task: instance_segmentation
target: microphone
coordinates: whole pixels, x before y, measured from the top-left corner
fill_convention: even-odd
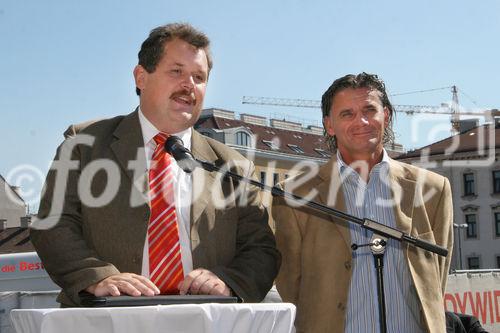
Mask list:
[[[165,151],[171,155],[177,162],[179,166],[183,171],[187,173],[191,173],[198,165],[198,163],[195,159],[191,152],[186,148],[184,146],[182,139],[176,136],[169,136],[166,141],[164,147]]]

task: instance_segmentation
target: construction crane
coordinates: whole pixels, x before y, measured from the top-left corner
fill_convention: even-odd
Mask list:
[[[458,100],[458,90],[456,86],[426,90],[418,91],[423,92],[448,88],[451,88],[452,96],[452,100],[451,105],[444,103],[440,106],[414,105],[393,105],[395,111],[405,113],[408,115],[414,115],[415,113],[428,114],[438,114],[451,115],[451,119],[452,131],[459,132],[460,117],[461,115],[484,116],[490,119],[495,116],[500,116],[500,111],[496,110],[496,109],[477,112],[460,110]],[[242,104],[251,104],[277,106],[299,107],[308,108],[321,108],[321,102],[317,100],[279,98],[263,97],[247,96],[243,96]],[[391,95],[393,96],[414,93],[413,91],[409,93]]]

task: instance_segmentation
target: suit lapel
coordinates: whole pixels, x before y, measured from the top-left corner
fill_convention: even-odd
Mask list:
[[[197,223],[203,211],[204,211],[212,197],[210,193],[206,193],[207,190],[213,189],[213,185],[216,178],[216,172],[210,172],[206,171],[201,168],[196,168],[193,173],[192,182],[193,188],[191,214],[191,229]],[[212,163],[217,163],[218,158],[214,151],[211,148],[204,137],[192,129],[192,152],[195,158]]]
[[[343,212],[346,212],[346,206],[341,183],[337,162],[335,157],[332,157],[329,162],[321,167],[319,173],[319,177],[323,180],[317,187],[319,194],[319,203]],[[330,216],[329,218],[332,220],[345,242],[346,246],[350,248],[351,242],[349,223],[341,219]]]
[[[391,191],[394,199],[394,208],[396,223],[396,227],[401,231],[405,233],[410,234],[412,226],[412,221],[414,201],[416,182],[413,180],[408,178],[401,164],[391,159],[390,162]]]
[[[138,116],[138,109],[132,113],[126,116],[120,123],[113,134],[117,140],[111,144],[111,148],[121,168],[140,193],[144,196],[144,200],[148,202],[147,197],[148,183],[146,158],[144,148],[144,142]]]

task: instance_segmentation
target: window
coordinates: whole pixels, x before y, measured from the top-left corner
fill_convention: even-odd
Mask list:
[[[466,196],[475,195],[474,182],[474,174],[472,173],[465,173],[463,174],[464,186],[464,196]]]
[[[279,175],[278,173],[274,173],[273,176],[273,186],[276,186],[278,184],[279,180]]]
[[[267,146],[273,150],[279,150],[279,148],[273,141],[263,140],[262,141],[263,143],[267,145]]]
[[[468,226],[467,225],[467,230],[466,234],[467,238],[477,238],[477,227],[476,214],[466,214],[465,216],[465,220]]]
[[[496,237],[500,237],[500,212],[495,212],[494,215],[495,231],[495,235]]]
[[[260,173],[260,181],[262,184],[266,184],[266,172],[262,171]]]
[[[479,269],[480,267],[480,262],[479,257],[469,257],[468,259],[467,257],[468,265],[468,269]]]
[[[330,158],[331,156],[328,152],[322,149],[314,149],[321,157]]]
[[[240,146],[245,146],[249,147],[251,144],[250,136],[248,133],[242,132],[237,132],[236,135],[236,144]]]
[[[492,171],[493,189],[493,193],[498,194],[500,193],[500,170],[495,170],[493,171]]]
[[[296,153],[303,154],[304,152],[302,148],[296,145],[290,144],[288,144],[288,147]]]
[[[497,268],[499,268],[500,270],[500,256],[497,256],[496,258],[497,264]]]

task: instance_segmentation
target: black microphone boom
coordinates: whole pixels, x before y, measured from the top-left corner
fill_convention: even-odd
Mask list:
[[[309,201],[301,197],[291,193],[286,192],[277,186],[272,187],[259,182],[250,178],[247,178],[227,170],[222,169],[209,162],[196,159],[188,149],[184,147],[182,140],[176,136],[170,136],[165,143],[165,150],[175,158],[182,169],[186,172],[192,172],[197,166],[209,172],[219,172],[235,180],[244,182],[258,187],[263,190],[270,192],[274,196],[283,197],[295,204],[304,205],[330,216],[334,216],[350,223],[358,224],[362,227],[371,231],[380,236],[393,239],[411,244],[415,246],[444,257],[448,256],[448,251],[446,248],[404,233],[396,228],[392,228],[378,222],[368,219],[361,219],[330,207],[313,201]],[[335,223],[331,218],[330,222]]]
[[[177,162],[179,166],[183,171],[187,173],[191,173],[198,165],[198,163],[195,159],[191,152],[186,148],[184,146],[182,139],[176,136],[169,136],[166,141],[164,147],[165,151],[174,157]]]

